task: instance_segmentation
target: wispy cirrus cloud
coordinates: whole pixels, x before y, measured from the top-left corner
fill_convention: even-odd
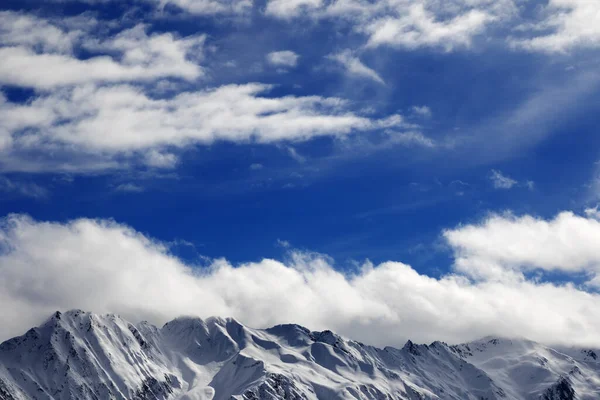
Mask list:
[[[518,181],[506,175],[500,171],[493,169],[489,175],[489,179],[495,189],[504,190],[512,189],[514,187],[522,187],[526,188],[530,190],[534,190],[535,186],[535,182],[530,180]]]
[[[411,106],[411,111],[416,115],[423,118],[430,118],[434,115],[433,114],[432,110],[427,106],[413,106],[412,108]]]
[[[374,119],[353,113],[343,99],[312,96],[263,97],[272,87],[264,84],[225,85],[214,89],[180,93],[173,98],[157,99],[150,97],[139,87],[128,85],[102,86],[88,85],[62,89],[40,96],[27,104],[16,104],[3,100],[0,112],[0,135],[3,145],[0,150],[5,152],[42,150],[46,145],[66,151],[73,148],[92,154],[123,156],[141,152],[151,166],[169,166],[177,162],[172,156],[159,150],[166,146],[182,147],[192,144],[210,144],[217,141],[272,143],[283,141],[303,141],[320,136],[341,136],[356,132],[389,128],[402,125],[402,118],[398,115],[382,119]],[[27,135],[18,135],[26,129]]]
[[[579,48],[596,48],[600,40],[600,3],[593,1],[567,0],[534,1],[524,4],[514,0],[491,1],[487,0],[454,0],[450,1],[426,0],[408,1],[380,0],[374,1],[352,0],[329,2],[318,0],[269,0],[265,11],[267,15],[284,19],[301,18],[324,19],[328,18],[344,20],[353,25],[355,30],[367,35],[367,47],[388,46],[405,49],[414,49],[426,47],[451,51],[470,47],[476,37],[498,38],[514,48],[550,53],[565,52]],[[536,11],[527,13],[523,12],[526,6],[535,7]],[[514,32],[507,35],[506,30]],[[505,28],[496,31],[496,27]]]
[[[145,190],[142,186],[132,183],[125,183],[117,185],[114,189],[114,190],[118,192],[139,193],[143,192]]]
[[[0,192],[11,194],[15,194],[19,196],[29,197],[38,199],[45,198],[50,194],[47,189],[35,183],[31,182],[25,182],[18,180],[10,179],[4,176],[0,176]]]
[[[351,0],[335,1],[313,0],[267,0],[265,7],[251,0],[144,0],[163,12],[172,8],[196,16],[250,15],[250,11],[255,10],[273,18],[291,21],[299,18],[340,20],[350,24],[356,31],[364,34],[367,39],[366,44],[371,47],[388,46],[406,49],[413,49],[425,47],[441,49],[447,51],[469,48],[476,37],[485,36],[502,40],[514,48],[550,53],[565,52],[579,48],[597,48],[600,36],[599,3],[594,1],[558,0],[520,2],[516,0],[453,0],[449,1],[429,0]],[[85,0],[90,3],[111,1],[107,0]],[[533,12],[525,12],[526,8],[533,8]]]
[[[198,63],[202,58],[205,36],[201,34],[180,38],[171,33],[148,34],[145,26],[141,24],[122,31],[113,36],[102,38],[93,35],[95,27],[99,24],[95,19],[82,17],[66,22],[45,19],[29,14],[6,11],[0,14],[0,58],[4,61],[0,65],[0,83],[46,90],[64,86],[90,83],[140,81],[151,81],[159,78],[170,77],[193,80],[203,76],[203,70]],[[94,55],[84,59],[78,58],[73,51],[77,49],[82,49]]]
[[[370,79],[381,84],[385,84],[384,80],[381,77],[376,71],[363,64],[360,59],[349,50],[348,50],[334,54],[328,56],[328,58],[337,62],[342,66],[348,75]]]
[[[518,183],[517,181],[505,175],[501,172],[497,170],[492,170],[489,177],[495,189],[510,189]]]
[[[107,24],[86,15],[62,21],[19,12],[0,13],[0,20],[5,21],[0,30],[0,83],[34,89],[34,93],[26,102],[10,100],[6,95],[0,93],[0,151],[3,156],[0,168],[10,171],[58,170],[71,172],[107,169],[141,164],[157,168],[172,168],[178,164],[177,149],[197,145],[210,145],[216,141],[272,143],[302,141],[321,136],[338,137],[353,133],[396,127],[402,117],[392,115],[388,118],[371,118],[354,111],[350,103],[340,98],[317,96],[269,96],[272,85],[256,83],[217,86],[199,85],[195,82],[205,74],[201,64],[206,37],[202,32],[184,37],[171,33],[150,32],[147,25],[140,24],[119,30],[120,23]],[[267,58],[274,66],[295,67],[299,55],[287,50],[269,54]],[[164,78],[176,78],[194,84],[163,91]],[[89,54],[82,59],[79,53],[82,49]],[[113,35],[99,34],[108,31],[116,31]]]
[[[414,146],[412,145],[421,146],[427,148],[434,148],[439,144],[431,138],[426,136],[420,132],[416,131],[409,131],[407,132],[387,132],[390,136],[390,141],[395,144],[402,144],[408,146]]]
[[[367,46],[374,47],[385,45],[412,49],[422,47],[440,47],[450,51],[457,47],[469,47],[474,36],[483,32],[488,24],[496,18],[492,15],[483,10],[471,9],[455,16],[447,21],[439,21],[433,13],[425,8],[423,4],[415,4],[408,7],[403,15],[395,17],[384,17],[376,19],[367,26],[365,30],[369,35]]]
[[[485,0],[477,1],[456,0],[449,2],[441,2],[434,0],[405,1],[381,0],[370,2],[359,0],[349,0],[341,2],[326,2],[318,0],[298,0],[294,1],[278,0],[270,0],[267,4],[265,14],[284,19],[308,17],[314,19],[341,19],[353,25],[355,31],[364,34],[367,38],[366,46],[374,48],[381,46],[387,46],[410,49],[426,47],[437,48],[447,51],[471,46],[473,38],[485,32],[490,25],[498,21],[507,19],[515,13],[516,7],[512,0],[490,1]]]
[[[385,117],[372,118],[354,109],[351,104],[335,97],[317,96],[270,96],[260,83],[214,86],[200,80],[209,78],[204,61],[207,37],[203,32],[185,36],[169,32],[156,32],[147,24],[127,25],[122,21],[100,21],[86,14],[61,20],[29,13],[6,11],[0,13],[0,84],[34,89],[35,93],[26,103],[13,101],[1,95],[0,148],[3,152],[2,169],[7,170],[34,170],[30,163],[20,168],[19,154],[53,151],[52,168],[74,171],[82,160],[87,160],[89,169],[104,169],[137,163],[159,168],[171,168],[178,165],[177,149],[198,144],[209,145],[217,141],[273,143],[279,141],[302,141],[321,136],[340,137],[356,132],[367,132],[383,127],[392,120]],[[268,2],[264,12],[272,18],[287,18],[294,23],[294,18],[341,18],[366,39],[364,44],[373,49],[347,50],[331,54],[330,58],[338,63],[348,75],[385,83],[380,74],[365,64],[358,55],[385,45],[409,50],[424,47],[448,50],[469,46],[474,37],[484,33],[489,24],[495,24],[515,16],[514,4],[508,0],[498,2],[458,0],[443,4],[429,0],[410,2],[348,0],[344,2],[296,1],[284,3]],[[197,14],[213,15],[234,10],[238,2],[187,2],[182,0],[160,3],[166,7],[177,4],[184,11],[198,6]],[[293,68],[301,55],[289,49],[267,54],[267,61],[276,66]],[[431,139],[404,132],[397,136],[404,143],[419,143],[431,147],[437,142]],[[579,15],[578,7],[565,1],[564,14]],[[213,101],[223,106],[214,117],[205,103]],[[64,149],[80,155],[79,159],[61,160]],[[240,96],[230,101],[218,97],[236,91]],[[166,90],[174,80],[185,85]],[[511,134],[502,132],[498,140],[508,138]],[[244,8],[256,6],[249,3],[239,2]],[[427,110],[421,108],[418,115],[427,116]],[[519,107],[519,113],[527,112],[529,107]],[[565,32],[569,37],[581,34]]]
[[[158,7],[164,10],[168,6],[172,6],[189,13],[196,15],[235,15],[244,14],[253,8],[253,0],[146,0],[159,6]]]

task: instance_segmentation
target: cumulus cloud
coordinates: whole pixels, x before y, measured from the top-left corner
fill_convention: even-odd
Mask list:
[[[373,80],[378,83],[383,84],[385,83],[378,73],[361,62],[359,58],[352,53],[352,51],[347,50],[327,57],[341,64],[344,68],[348,75],[354,76],[361,77]]]
[[[225,260],[215,260],[205,267],[190,267],[170,254],[168,246],[113,221],[80,219],[64,223],[36,221],[21,215],[12,215],[2,221],[0,232],[0,318],[5,322],[0,328],[1,338],[21,333],[57,309],[81,308],[98,312],[116,312],[132,320],[147,319],[158,324],[181,314],[234,316],[250,326],[263,327],[279,323],[294,322],[316,329],[332,329],[352,338],[379,345],[400,345],[409,337],[419,341],[443,340],[457,342],[492,334],[505,335],[522,335],[544,342],[600,346],[600,296],[568,284],[542,283],[524,278],[515,280],[481,279],[473,280],[460,269],[441,278],[429,277],[400,262],[386,262],[376,266],[367,262],[358,270],[344,273],[334,268],[330,259],[322,255],[292,251],[287,261],[266,260],[234,266]],[[467,240],[459,233],[496,228],[495,222],[457,228],[454,232],[460,239],[448,235],[448,242],[458,252],[457,259],[486,257],[512,263],[521,261],[564,266],[570,271],[585,263],[585,256],[594,260],[591,237],[597,238],[600,223],[565,212],[552,221],[533,220],[534,230],[519,234],[511,229],[507,238],[494,236],[498,242],[487,241],[486,230],[478,240]],[[531,222],[529,218],[504,221],[523,225]],[[533,247],[527,256],[527,242]],[[518,244],[523,250],[513,249]]]
[[[600,255],[597,244],[600,233],[600,223],[596,218],[596,209],[587,209],[585,217],[576,215],[571,212],[562,212],[550,221],[526,215],[519,217],[512,215],[491,215],[479,224],[464,226],[444,232],[444,236],[454,251],[456,269],[476,279],[497,280],[515,279],[524,280],[524,273],[533,271],[560,272],[582,274],[588,285],[598,286],[600,282]]]
[[[353,132],[388,128],[400,125],[403,119],[398,115],[383,119],[372,119],[358,115],[350,111],[347,103],[341,99],[309,96],[262,97],[272,86],[262,84],[225,85],[214,89],[180,93],[172,98],[162,99],[151,98],[138,87],[127,85],[103,86],[88,85],[58,90],[42,95],[26,104],[11,103],[0,96],[0,150],[11,151],[16,148],[27,149],[42,149],[47,146],[79,149],[86,152],[118,155],[147,152],[146,159],[151,166],[172,166],[176,161],[173,155],[156,150],[168,146],[182,147],[192,144],[209,144],[218,141],[273,143],[280,141],[303,141],[319,136],[342,136]],[[27,135],[19,135],[26,130]]]
[[[267,55],[267,60],[271,65],[283,67],[296,67],[299,57],[300,56],[292,51],[287,50],[285,51],[278,51],[272,52]]]

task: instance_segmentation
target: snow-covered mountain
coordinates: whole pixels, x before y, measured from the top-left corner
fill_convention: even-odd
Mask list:
[[[46,323],[0,345],[0,400],[41,399],[355,399],[536,399],[559,400],[600,398],[600,352],[587,349],[555,349],[526,340],[488,338],[452,347],[439,341],[425,346],[409,342],[401,349],[388,347],[381,349],[343,338],[329,331],[314,332],[297,325],[280,325],[264,330],[248,328],[233,319],[178,318],[159,328],[144,322],[133,324],[115,315],[97,315],[77,310],[64,313],[55,313]]]

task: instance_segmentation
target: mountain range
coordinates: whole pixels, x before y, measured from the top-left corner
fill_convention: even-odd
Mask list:
[[[252,329],[233,319],[181,317],[167,323],[161,328],[145,322],[135,324],[113,314],[103,315],[73,310],[53,314],[46,322],[0,345],[0,400],[134,399],[138,400],[197,399],[231,400],[288,399],[405,399],[410,400],[441,399],[524,399],[562,400],[581,399],[600,399],[600,352],[593,349],[551,347],[525,339],[491,337],[453,346],[439,341],[426,345],[408,341],[402,348],[378,348],[344,338],[330,331],[312,331],[296,324],[278,325],[268,329]]]

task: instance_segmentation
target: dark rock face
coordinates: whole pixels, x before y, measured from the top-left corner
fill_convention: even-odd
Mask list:
[[[141,387],[137,390],[132,400],[164,400],[168,399],[173,392],[172,382],[169,376],[165,376],[165,381],[159,381],[155,378],[151,377],[146,379],[143,383]]]
[[[281,374],[269,373],[266,380],[257,387],[247,391],[243,395],[244,400],[277,400],[281,399],[290,400],[307,400],[307,397],[303,394],[301,392],[289,378]]]
[[[559,381],[549,388],[547,390],[541,397],[542,400],[576,400],[576,395],[575,391],[573,388],[571,383],[568,378],[561,378]]]
[[[8,386],[5,382],[0,379],[0,400],[16,400],[14,396],[11,393]]]
[[[586,358],[596,361],[598,358],[598,356],[596,352],[592,350],[582,350],[582,352]]]

